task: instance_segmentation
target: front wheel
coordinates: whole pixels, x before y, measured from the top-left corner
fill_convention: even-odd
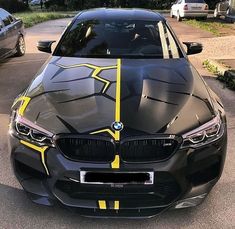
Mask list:
[[[177,20],[178,22],[182,21],[182,19],[179,12],[177,14]]]
[[[17,57],[22,56],[24,55],[26,50],[25,41],[23,36],[20,36],[18,39],[18,41],[16,47],[16,52],[15,56],[19,56]]]

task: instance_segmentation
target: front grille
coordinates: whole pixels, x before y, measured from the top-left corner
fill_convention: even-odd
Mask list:
[[[176,137],[163,136],[159,137],[150,136],[144,137],[127,138],[122,141],[116,145],[115,142],[105,137],[87,135],[73,136],[66,135],[57,137],[56,144],[60,150],[67,158],[78,161],[91,162],[112,162],[117,152],[119,153],[122,160],[126,162],[134,163],[147,162],[155,162],[165,160],[169,158],[176,150],[180,140]]]
[[[114,160],[115,154],[115,146],[112,141],[103,139],[92,139],[90,136],[89,138],[83,137],[61,137],[56,140],[56,144],[57,146],[64,155],[70,159],[78,161],[83,161],[104,162],[110,162]]]
[[[170,157],[175,151],[178,145],[178,141],[174,139],[140,139],[136,140],[132,140],[123,142],[120,147],[120,154],[123,161],[130,162],[151,162],[164,160]]]

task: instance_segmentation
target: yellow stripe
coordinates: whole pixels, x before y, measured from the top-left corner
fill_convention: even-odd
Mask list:
[[[48,175],[49,175],[49,171],[46,164],[45,157],[45,151],[47,150],[48,146],[46,146],[40,147],[30,143],[23,140],[20,140],[20,143],[26,146],[39,152],[40,152],[41,160],[42,163],[45,170],[47,174]]]
[[[22,96],[20,97],[16,100],[12,106],[13,107],[20,101],[22,102],[20,106],[18,111],[19,115],[23,116],[24,112],[28,105],[31,99],[30,97]]]
[[[92,75],[93,77],[98,79],[103,82],[105,80],[96,75],[102,70],[105,70],[110,69],[117,68],[116,86],[116,90],[115,109],[115,116],[114,118],[116,122],[120,122],[120,109],[121,91],[121,59],[117,59],[117,66],[99,67],[88,64],[73,65],[69,67],[75,67],[84,66],[95,69],[95,70]],[[112,130],[106,128],[106,129],[99,130],[91,133],[89,134],[95,134],[107,132],[117,141],[120,141],[120,132],[118,131],[113,132]],[[109,81],[104,88],[103,93],[106,90],[110,83]],[[65,68],[69,68],[65,66],[57,64],[59,66]]]
[[[115,210],[119,210],[119,201],[114,201],[114,208]]]
[[[115,138],[115,134],[116,133],[114,133],[109,129],[102,129],[104,130],[100,130],[90,133],[91,134],[96,134],[100,133],[107,132],[114,138]],[[115,139],[115,140],[116,140],[117,139]]]
[[[111,167],[114,169],[119,169],[120,167],[120,159],[119,155],[116,155],[114,160],[111,164]]]
[[[106,201],[104,200],[99,200],[98,202],[100,210],[101,209],[107,209],[106,205]]]
[[[118,59],[117,62],[117,72],[116,89],[116,98],[115,115],[115,120],[116,122],[120,122],[120,113],[121,109],[120,107],[121,93],[121,59]],[[115,135],[117,135],[115,140],[119,141],[120,139],[120,133],[119,131],[115,131]]]

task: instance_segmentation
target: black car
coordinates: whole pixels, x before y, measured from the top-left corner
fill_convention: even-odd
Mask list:
[[[20,56],[24,55],[25,53],[25,47],[24,34],[25,36],[24,26],[22,20],[18,19],[17,19],[12,15],[6,11],[4,9],[0,8],[0,60],[1,60],[8,57],[13,55]]]
[[[82,12],[75,17],[62,36],[52,55],[26,90],[13,103],[9,135],[12,163],[17,178],[33,202],[45,205],[52,205],[59,203],[85,216],[102,217],[149,217],[171,208],[183,208],[195,206],[201,203],[221,176],[226,153],[227,138],[225,113],[221,101],[205,82],[188,60],[187,55],[202,52],[202,44],[185,42],[188,50],[186,54],[166,20],[159,14],[148,10],[132,9],[96,9]],[[40,41],[37,48],[42,51],[50,52],[53,41]]]

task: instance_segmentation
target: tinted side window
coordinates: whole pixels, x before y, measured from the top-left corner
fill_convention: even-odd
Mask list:
[[[11,24],[11,22],[9,16],[11,16],[8,12],[2,9],[0,11],[0,17],[2,20],[5,26],[9,26],[7,25]]]
[[[17,20],[11,15],[8,16],[10,17],[8,17],[11,23],[13,23]]]

